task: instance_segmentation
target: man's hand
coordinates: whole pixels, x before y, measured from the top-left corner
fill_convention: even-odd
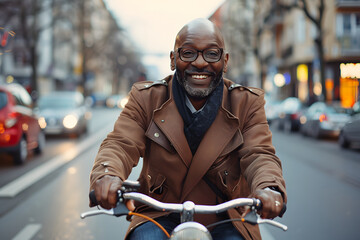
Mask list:
[[[116,206],[118,194],[117,192],[121,187],[123,182],[122,181],[119,177],[109,176],[111,175],[106,175],[96,181],[94,190],[95,192],[96,199],[100,206],[106,209],[114,208]],[[132,200],[126,202],[126,205],[129,210],[132,211],[135,209],[134,203]]]
[[[264,190],[257,190],[252,194],[248,197],[252,198],[256,198],[261,200],[262,204],[262,208],[257,212],[259,213],[261,218],[272,219],[280,215],[283,208],[283,199],[281,194],[275,191],[274,191],[266,189]],[[241,216],[244,217],[249,211],[250,213],[250,208],[246,206],[244,214]]]

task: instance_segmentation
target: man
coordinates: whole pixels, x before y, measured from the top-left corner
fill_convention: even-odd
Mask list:
[[[174,49],[170,54],[171,69],[175,71],[174,76],[170,76],[159,82],[142,82],[134,84],[130,94],[129,102],[116,121],[114,128],[101,145],[92,170],[90,189],[94,189],[97,200],[104,209],[114,207],[116,202],[116,193],[130,173],[132,168],[137,165],[139,158],[143,156],[143,168],[139,178],[141,185],[140,191],[160,201],[174,203],[179,203],[189,200],[199,204],[215,204],[239,197],[257,197],[264,203],[260,213],[263,218],[273,218],[280,215],[286,200],[285,182],[282,176],[281,162],[276,156],[264,110],[264,92],[259,89],[244,87],[223,78],[223,72],[226,72],[229,55],[224,50],[224,41],[220,32],[213,23],[206,19],[196,19],[181,29],[176,38]],[[238,221],[221,225],[210,230],[215,239],[261,239],[258,227]],[[127,235],[128,239],[165,239],[165,235],[153,224],[138,217],[133,217]],[[179,223],[178,215],[158,212],[139,204],[135,210],[156,219],[170,231]],[[224,214],[204,215],[195,215],[195,220],[205,225],[228,218],[240,218],[250,210],[233,209]],[[127,202],[128,209],[134,210],[133,202]]]

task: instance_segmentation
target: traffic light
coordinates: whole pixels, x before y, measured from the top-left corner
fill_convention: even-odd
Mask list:
[[[13,39],[15,35],[15,32],[13,31],[9,31],[4,28],[0,27],[0,55],[4,53],[9,52],[11,51],[11,47]]]

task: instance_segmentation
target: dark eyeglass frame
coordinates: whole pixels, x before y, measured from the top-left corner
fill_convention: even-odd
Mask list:
[[[192,48],[185,47],[181,47],[177,49],[179,50],[178,51],[179,57],[182,61],[187,62],[191,62],[195,61],[198,57],[199,56],[199,52],[201,52],[203,58],[206,62],[211,63],[219,62],[221,60],[223,53],[223,48],[212,47],[204,49],[205,50],[199,50]],[[210,59],[210,62],[207,58],[205,54],[204,56],[204,51],[210,50],[211,49],[219,49],[220,51],[219,59],[217,60]],[[195,57],[194,57],[190,59],[183,59],[181,53],[180,53],[182,49],[187,49],[192,50],[197,53],[196,54]]]

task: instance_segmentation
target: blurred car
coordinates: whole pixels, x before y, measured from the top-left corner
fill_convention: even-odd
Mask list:
[[[339,145],[344,148],[348,148],[353,146],[356,145],[360,146],[360,102],[354,103],[352,116],[349,122],[345,124],[340,133],[338,140]]]
[[[278,129],[283,130],[290,132],[293,131],[297,131],[299,130],[301,125],[300,121],[300,117],[304,114],[304,111],[306,111],[306,108],[298,98],[294,97],[290,97],[288,98],[287,98],[280,104],[278,114]]]
[[[102,107],[106,106],[106,103],[107,95],[106,95],[102,93],[94,93],[92,94],[86,98],[87,103],[88,101],[89,106],[94,107]]]
[[[360,113],[360,101],[358,101],[354,104],[352,110],[353,108],[352,113],[353,115],[356,114]]]
[[[280,103],[280,101],[272,100],[270,97],[266,96],[265,97],[266,102],[265,105],[265,112],[267,120],[269,124],[272,124],[273,121],[278,118],[278,114]]]
[[[344,148],[348,148],[356,144],[360,146],[360,113],[355,115],[354,115],[349,122],[345,124],[340,133],[338,140],[339,145]]]
[[[328,104],[323,102],[314,102],[309,108],[302,120],[301,131],[303,135],[310,136],[317,138],[324,137],[339,137],[340,131],[350,119],[349,109],[343,108],[337,103]]]
[[[91,117],[91,114],[86,104],[85,103],[83,95],[79,92],[73,91],[56,91],[44,96],[40,97],[38,102],[39,112],[42,119],[45,123],[43,127],[46,134],[49,135],[72,134],[80,135],[87,132],[88,128],[88,122]]]
[[[37,154],[40,154],[43,150],[45,146],[45,135],[39,124],[39,120],[34,111],[32,99],[28,93],[21,85],[12,83],[14,84],[0,85],[0,152],[5,152],[11,154],[13,158],[14,164],[22,164],[26,161],[29,151],[33,151]]]
[[[106,106],[109,108],[119,108],[123,109],[127,103],[128,101],[128,96],[120,95],[111,95],[111,96],[107,98],[106,102]]]

